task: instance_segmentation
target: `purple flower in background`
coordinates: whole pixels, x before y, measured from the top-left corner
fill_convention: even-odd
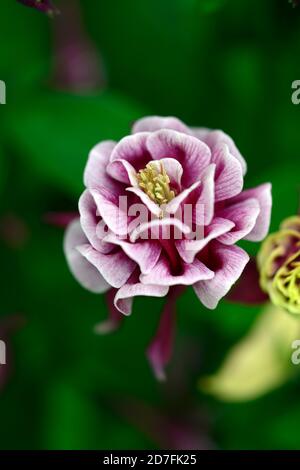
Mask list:
[[[37,9],[38,10],[49,15],[57,14],[58,13],[58,9],[56,8],[51,0],[16,0],[20,3],[21,3],[26,6]]]
[[[71,91],[77,93],[82,93],[104,88],[105,82],[105,76],[104,67],[100,55],[92,41],[88,35],[82,17],[80,5],[78,1],[61,0],[59,5],[61,14],[51,24],[53,35],[53,42],[54,46],[52,84],[56,88]]]
[[[115,293],[112,309],[116,326],[116,310],[128,316],[131,312],[133,297],[138,296],[150,296],[163,297],[168,295],[169,301],[164,311],[158,333],[148,350],[148,356],[157,376],[163,378],[163,368],[170,355],[176,297],[183,286],[193,286],[198,298],[207,308],[214,309],[240,276],[249,260],[249,255],[235,244],[242,239],[260,242],[268,233],[271,208],[271,185],[267,183],[252,189],[243,190],[243,179],[246,172],[246,163],[230,137],[221,131],[190,128],[176,118],[146,117],[136,122],[130,135],[118,142],[108,141],[101,142],[91,150],[84,174],[85,189],[79,201],[80,218],[71,223],[66,232],[64,244],[65,255],[72,273],[83,286],[92,292],[103,293],[114,287]]]

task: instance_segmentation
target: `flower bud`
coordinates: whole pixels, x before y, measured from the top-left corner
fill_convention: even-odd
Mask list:
[[[281,225],[279,231],[268,236],[264,242],[258,255],[258,265],[260,273],[260,284],[262,289],[269,294],[271,301],[277,306],[283,307],[291,313],[300,314],[300,216],[294,216],[285,220]]]

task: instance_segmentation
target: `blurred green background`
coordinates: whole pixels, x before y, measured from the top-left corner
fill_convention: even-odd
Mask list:
[[[0,393],[0,448],[5,449],[147,449],[155,448],[299,449],[300,389],[300,369],[280,387],[246,402],[227,403],[206,394],[198,388],[199,377],[214,373],[221,365],[230,348],[243,338],[261,314],[261,308],[232,305],[223,300],[215,311],[205,310],[190,288],[180,299],[175,349],[166,384],[156,383],[145,357],[144,350],[155,330],[163,303],[161,299],[142,298],[135,301],[133,313],[119,331],[107,336],[95,336],[93,326],[107,315],[104,297],[84,291],[69,274],[62,250],[63,231],[44,222],[44,215],[51,211],[74,211],[83,186],[82,175],[89,148],[102,139],[118,139],[127,134],[133,121],[146,114],[175,115],[191,125],[223,129],[233,137],[248,163],[247,187],[270,180],[273,184],[274,206],[271,228],[275,230],[281,220],[297,211],[299,192],[300,107],[291,103],[291,82],[300,78],[300,6],[293,9],[288,0],[113,0],[55,1],[62,14],[52,18],[12,0],[3,0],[1,4],[0,53],[0,77],[7,85],[7,105],[0,105],[0,251],[1,267],[0,334],[7,336],[10,346],[8,366],[0,366],[3,377]],[[248,243],[246,248],[254,255],[260,246]],[[70,71],[74,69],[83,73],[73,77]]]

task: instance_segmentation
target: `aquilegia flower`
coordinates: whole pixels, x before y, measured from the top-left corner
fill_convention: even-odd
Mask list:
[[[243,190],[243,178],[246,172],[246,163],[230,137],[221,131],[190,128],[176,118],[146,117],[136,122],[130,135],[118,142],[108,141],[101,142],[91,150],[84,174],[85,189],[79,201],[80,219],[73,221],[66,231],[64,246],[66,257],[72,273],[83,286],[92,292],[101,293],[115,288],[114,309],[126,315],[130,314],[134,296],[150,296],[163,297],[169,293],[171,305],[175,305],[173,292],[181,286],[192,286],[201,302],[208,308],[213,310],[241,275],[249,259],[248,254],[235,244],[242,239],[260,242],[268,233],[271,208],[271,185],[267,183],[252,189]],[[166,362],[162,356],[168,356],[168,348],[162,338],[167,338],[169,321],[164,320],[160,326],[159,335],[148,352],[158,374],[158,362]],[[166,308],[166,316],[170,319],[170,309]]]
[[[291,313],[300,314],[300,216],[293,216],[283,221],[278,232],[269,235],[263,244],[257,258],[260,275],[260,285],[264,292],[268,293],[273,304],[277,306],[282,307]]]

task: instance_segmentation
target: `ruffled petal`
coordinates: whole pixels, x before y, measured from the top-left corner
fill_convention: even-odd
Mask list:
[[[163,286],[186,285],[191,285],[201,280],[208,279],[212,279],[214,275],[213,271],[207,268],[202,262],[197,259],[196,258],[192,264],[184,263],[183,261],[182,266],[181,273],[175,276],[171,271],[169,260],[163,255],[149,274],[145,275],[141,274],[140,281],[144,284],[159,284]]]
[[[184,134],[183,133],[171,130],[164,129],[150,134],[150,135],[147,141],[147,147],[154,160],[159,160],[163,157],[175,158],[177,160],[182,164],[183,170],[182,183],[184,187],[188,187],[195,182],[200,180],[204,170],[210,162],[211,156],[210,150],[208,146],[193,136]]]
[[[215,275],[212,280],[206,281],[206,280],[195,283],[193,287],[200,300],[208,309],[215,309],[218,303],[229,291],[233,285],[239,278],[249,260],[248,254],[240,248],[236,246],[226,246],[218,242],[214,242],[214,246],[212,250],[215,266]]]
[[[215,164],[211,164],[206,169],[203,174],[200,194],[194,208],[193,213],[193,222],[198,225],[209,225],[211,222],[214,215],[215,197],[214,193],[215,191],[215,182],[214,184],[215,168],[216,168]]]
[[[117,292],[114,301],[115,306],[119,311],[125,315],[131,315],[132,304],[133,298],[137,296],[163,297],[167,295],[169,288],[168,286],[164,286],[159,284],[155,285],[146,284],[139,282],[138,277],[135,272],[128,281],[128,282],[121,287]]]
[[[194,240],[190,240],[184,239],[175,241],[176,247],[182,259],[187,263],[191,263],[194,261],[195,257],[211,240],[215,239],[228,232],[233,228],[235,224],[233,222],[226,219],[219,218],[215,218],[209,226],[205,228],[205,235],[202,239]]]
[[[183,169],[181,163],[177,160],[173,158],[162,158],[159,160],[155,160],[151,161],[151,164],[155,166],[158,171],[160,171],[162,165],[170,179],[170,184],[172,188],[178,190],[181,186],[181,180],[183,173]]]
[[[238,160],[230,153],[228,145],[224,143],[220,143],[215,145],[212,155],[212,160],[216,165],[215,192],[215,198],[216,202],[231,198],[237,195],[242,191],[243,185],[243,177],[242,168]]]
[[[228,147],[231,154],[241,163],[243,175],[245,175],[247,168],[246,161],[240,153],[234,142],[230,136],[220,130],[212,130],[205,128],[192,128],[193,135],[208,145],[213,154],[216,146],[221,143],[225,143]]]
[[[136,268],[136,263],[127,256],[122,250],[109,254],[102,254],[94,249],[88,244],[84,244],[77,247],[77,249],[81,255],[93,265],[99,272],[110,286],[117,288],[121,287],[128,279]]]
[[[164,208],[164,212],[167,214],[175,214],[183,202],[190,196],[192,192],[200,186],[200,181],[197,181],[177,195],[171,201],[166,204]]]
[[[147,131],[148,132],[153,132],[162,129],[170,129],[174,130],[188,134],[191,134],[189,127],[185,125],[182,121],[175,117],[148,116],[138,120],[134,124],[132,129],[132,133],[143,132]]]
[[[103,226],[106,224],[111,231],[120,236],[124,236],[127,235],[129,225],[132,220],[128,215],[127,196],[121,196],[122,200],[115,194],[111,192],[104,188],[100,188],[97,190],[90,190],[96,204],[98,213],[102,218],[104,222]],[[101,230],[101,227],[98,227],[97,233],[99,238],[103,238],[103,235],[100,234]],[[102,227],[102,233],[104,228]]]
[[[84,184],[87,188],[92,189],[96,189],[102,186],[107,188],[113,191],[118,190],[118,184],[108,175],[106,171],[106,167],[108,163],[113,150],[117,143],[113,141],[103,141],[92,148],[89,154],[88,160],[84,172]]]
[[[272,204],[272,198],[271,191],[272,187],[270,183],[266,183],[257,187],[250,189],[244,191],[234,199],[234,202],[239,202],[254,198],[258,202],[260,210],[255,224],[251,231],[244,239],[255,242],[260,241],[264,239],[268,233],[270,224]]]
[[[107,164],[107,172],[111,177],[120,182],[129,185],[136,186],[137,182],[136,175],[136,171],[131,163],[124,159],[117,159]]]
[[[77,247],[87,242],[87,239],[82,230],[79,219],[73,221],[66,230],[64,238],[64,251],[69,268],[75,278],[83,287],[92,292],[97,293],[102,293],[109,289],[109,285],[100,273],[88,260],[83,257],[77,249]]]
[[[230,245],[234,244],[238,241],[247,237],[253,229],[256,223],[258,216],[260,212],[260,208],[257,199],[246,199],[245,201],[239,202],[231,205],[217,212],[219,216],[234,222],[234,228],[229,232],[224,234],[219,237],[219,241],[225,244]]]
[[[85,190],[81,196],[79,200],[79,204],[80,222],[82,229],[86,236],[88,240],[94,248],[102,253],[107,253],[112,250],[113,246],[106,242],[100,239],[97,235],[97,226],[99,222],[99,217],[96,216],[97,211],[97,207],[95,202],[89,190]]]
[[[130,258],[138,264],[142,273],[146,274],[151,271],[156,264],[160,256],[162,248],[159,242],[154,240],[142,240],[135,243],[120,239],[113,234],[109,234],[105,239],[107,241],[111,244],[113,244],[121,247],[128,257]]]
[[[144,168],[146,165],[152,158],[146,145],[148,137],[152,134],[146,132],[139,133],[127,136],[120,140],[118,144],[115,147],[112,153],[110,158],[110,162],[121,160],[125,160],[129,162],[135,169],[137,171]]]

